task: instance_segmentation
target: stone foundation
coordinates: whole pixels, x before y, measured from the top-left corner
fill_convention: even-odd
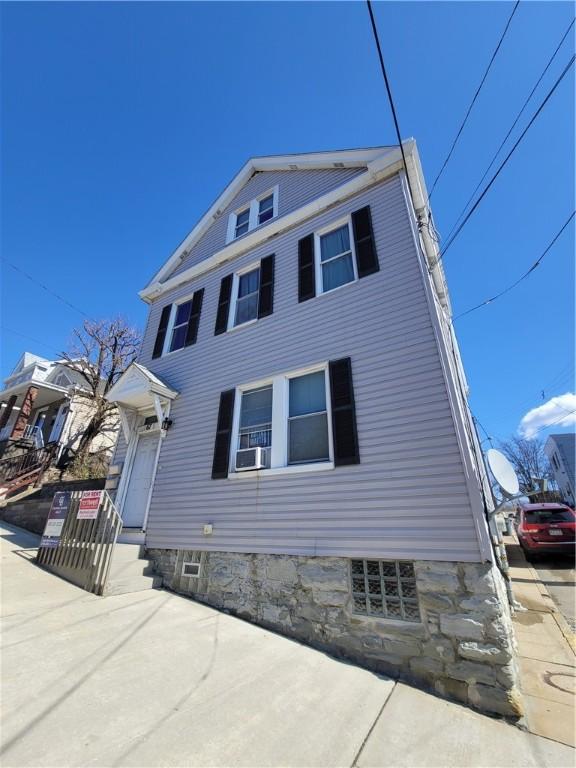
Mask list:
[[[517,670],[514,655],[514,638],[505,587],[500,573],[492,565],[426,561],[415,561],[414,566],[421,620],[416,622],[362,615],[354,612],[351,588],[350,560],[336,557],[316,557],[150,549],[148,553],[167,588],[209,604],[376,671],[412,682],[480,710],[516,718],[522,715],[522,704],[517,688]],[[200,563],[199,577],[182,576],[183,562]]]

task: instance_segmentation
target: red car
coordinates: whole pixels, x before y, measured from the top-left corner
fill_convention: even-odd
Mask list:
[[[520,506],[517,521],[517,533],[520,544],[528,560],[540,554],[551,554],[574,555],[575,549],[576,517],[574,510],[565,505],[553,503],[536,503]]]

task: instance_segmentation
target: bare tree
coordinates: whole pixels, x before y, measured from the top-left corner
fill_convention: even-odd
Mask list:
[[[528,439],[514,436],[509,439],[500,443],[500,449],[512,464],[518,477],[521,492],[527,493],[538,487],[537,479],[552,479],[552,472],[544,448],[544,442],[538,438]],[[531,496],[531,500],[542,502],[547,500],[547,493]]]
[[[106,400],[107,393],[137,356],[141,339],[138,331],[130,326],[122,317],[97,322],[85,321],[82,328],[73,330],[74,338],[69,352],[65,352],[62,357],[67,367],[81,376],[83,380],[82,387],[76,390],[75,396],[85,400],[90,406],[90,419],[83,431],[75,455],[80,462],[89,453],[91,445],[96,437],[109,431],[111,422],[116,423],[117,416],[115,405]]]

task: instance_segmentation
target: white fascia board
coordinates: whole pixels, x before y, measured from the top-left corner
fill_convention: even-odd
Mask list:
[[[365,166],[383,154],[383,150],[390,152],[393,148],[381,148],[300,154],[251,158],[238,173],[210,208],[202,217],[194,228],[180,244],[158,272],[154,276],[148,285],[140,294],[141,296],[171,272],[205,233],[253,174],[258,171],[331,169],[343,167],[350,168]]]
[[[382,155],[385,149],[391,150],[395,147],[386,148],[382,147],[371,149],[345,150],[330,152],[322,152],[252,158],[254,169],[258,171],[332,169],[344,167],[348,168],[363,167]]]
[[[446,311],[451,315],[451,308],[446,281],[442,264],[438,262],[440,251],[437,243],[430,235],[427,223],[429,209],[429,200],[419,155],[415,140],[409,139],[403,143],[406,159],[408,177],[413,194],[416,220],[422,224],[419,229],[430,272],[439,300]]]
[[[147,288],[162,280],[164,276],[170,273],[187,254],[188,250],[196,244],[229,203],[251,176],[254,172],[253,161],[249,160],[246,164],[203,216],[194,228],[180,244],[158,272],[152,278]]]
[[[355,177],[348,182],[287,215],[275,220],[236,241],[234,241],[207,259],[164,282],[154,282],[138,294],[142,299],[149,302],[184,283],[188,282],[247,251],[252,249],[268,239],[293,227],[297,224],[322,212],[328,208],[348,198],[374,183],[397,173],[402,167],[402,156],[399,148],[395,148],[376,158],[367,164],[367,172]]]

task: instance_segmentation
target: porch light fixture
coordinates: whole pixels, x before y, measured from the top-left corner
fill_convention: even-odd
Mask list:
[[[172,419],[166,418],[163,419],[161,426],[162,430],[166,431],[171,427],[173,423]]]

